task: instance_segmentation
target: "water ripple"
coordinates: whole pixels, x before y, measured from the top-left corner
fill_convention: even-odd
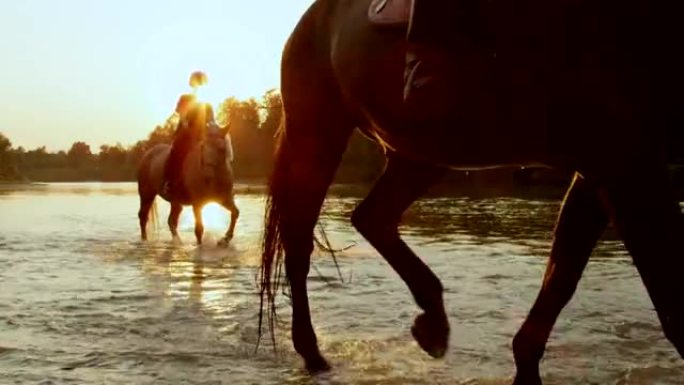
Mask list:
[[[502,198],[428,198],[415,203],[405,215],[400,231],[405,239],[442,280],[447,311],[451,321],[450,349],[443,360],[433,360],[420,350],[409,333],[413,319],[419,312],[407,287],[377,253],[352,228],[348,219],[359,198],[335,195],[326,201],[322,223],[334,245],[357,244],[338,256],[341,275],[326,253],[315,253],[309,281],[311,310],[322,349],[335,367],[331,373],[310,377],[290,344],[290,300],[284,295],[277,300],[276,353],[267,334],[256,352],[259,299],[257,289],[263,198],[260,194],[237,194],[242,213],[233,243],[227,248],[215,246],[227,223],[227,215],[214,212],[204,247],[194,246],[190,213],[182,217],[181,242],[172,242],[164,225],[151,233],[152,241],[138,242],[136,185],[126,183],[46,185],[6,191],[0,195],[0,211],[13,222],[0,221],[0,367],[4,383],[219,384],[509,384],[514,367],[509,344],[539,291],[559,202]],[[545,384],[681,384],[684,363],[664,338],[652,306],[628,255],[612,231],[608,231],[595,251],[574,297],[561,315],[551,337],[543,365]],[[168,213],[168,206],[159,201],[160,223]]]

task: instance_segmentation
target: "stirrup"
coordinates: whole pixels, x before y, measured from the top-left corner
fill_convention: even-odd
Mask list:
[[[409,103],[411,98],[416,92],[420,92],[420,89],[423,88],[431,83],[436,81],[438,75],[434,73],[425,73],[425,68],[426,64],[424,60],[415,58],[410,62],[406,63],[404,79],[404,84],[403,97],[404,103]]]
[[[368,10],[368,18],[371,24],[381,27],[406,28],[408,27],[414,0],[372,0]]]

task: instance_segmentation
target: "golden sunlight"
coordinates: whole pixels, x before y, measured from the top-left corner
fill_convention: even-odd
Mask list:
[[[220,92],[218,87],[204,86],[198,88],[196,94],[198,102],[210,103],[216,111],[217,107],[228,97],[222,92]]]
[[[209,229],[213,229],[222,230],[226,228],[228,224],[229,218],[228,212],[223,207],[216,203],[210,203],[205,206],[202,210],[202,217],[205,228]]]
[[[229,214],[227,210],[217,203],[209,203],[202,208],[202,219],[205,229],[205,230],[216,231],[224,231],[227,229],[229,221]],[[182,228],[194,228],[195,223],[192,210],[185,209],[183,212],[180,222]]]

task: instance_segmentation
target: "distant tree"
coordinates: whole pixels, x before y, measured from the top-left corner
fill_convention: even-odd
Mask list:
[[[15,163],[20,170],[23,169],[25,161],[26,153],[26,151],[23,146],[20,146],[12,150],[13,155],[12,157]]]
[[[140,161],[145,152],[148,148],[148,141],[142,140],[137,142],[133,145],[128,148],[127,153],[127,163],[133,165],[137,165]]]
[[[0,132],[0,180],[9,180],[11,181],[23,179],[18,167],[18,160],[17,151],[12,148],[12,144],[9,138]]]
[[[12,148],[12,144],[8,137],[6,136],[1,132],[0,133],[0,154],[4,154],[10,152],[8,151]]]
[[[25,154],[25,161],[26,167],[32,169],[45,167],[47,165],[48,155],[45,146],[42,146],[35,149],[27,151]]]
[[[229,97],[218,107],[217,120],[221,125],[230,124],[230,133],[235,153],[234,169],[237,176],[253,178],[266,175],[269,161],[264,153],[264,142],[271,139],[260,130],[261,121],[260,106],[256,99],[252,98],[242,101],[233,97]]]
[[[256,99],[252,98],[242,101],[234,97],[229,97],[222,102],[219,106],[216,119],[219,124],[222,125],[231,124],[231,131],[234,130],[241,132],[247,130],[258,128],[260,123],[259,105]]]
[[[126,163],[127,157],[127,151],[119,142],[115,146],[105,145],[100,145],[100,150],[97,156],[98,162],[101,167],[122,167]]]
[[[175,115],[170,116],[163,124],[157,125],[153,131],[149,134],[147,140],[148,144],[148,148],[161,143],[170,143],[173,141],[173,137],[175,130],[177,126],[177,119]]]
[[[281,124],[283,114],[282,109],[283,107],[281,93],[276,89],[271,89],[264,94],[262,98],[262,115],[264,116],[261,123],[260,128],[264,133],[274,136]]]
[[[68,154],[64,150],[60,150],[55,154],[47,154],[48,156],[49,161],[53,167],[64,167],[68,166]]]
[[[12,155],[11,151],[12,147],[12,144],[9,138],[0,132],[0,168],[8,167],[12,160]]]
[[[82,167],[87,163],[92,160],[93,156],[89,145],[84,142],[79,141],[74,143],[66,154],[69,165],[73,167]]]
[[[12,144],[8,137],[7,137],[2,133],[0,133],[0,180],[6,180],[13,179],[11,175],[12,171],[15,166],[12,157],[11,148],[12,150]]]
[[[337,181],[346,183],[353,182],[368,182],[377,178],[382,170],[385,160],[383,151],[379,145],[365,136],[356,129],[350,139],[338,170],[337,177]]]

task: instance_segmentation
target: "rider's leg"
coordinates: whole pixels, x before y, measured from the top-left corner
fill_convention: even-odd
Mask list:
[[[189,147],[188,142],[189,142],[188,133],[184,131],[180,131],[174,141],[165,166],[165,182],[164,189],[166,194],[176,194],[180,185],[181,175],[181,170],[184,159]]]
[[[473,43],[477,45],[477,40],[482,34],[485,25],[482,18],[483,12],[481,1],[475,0],[450,0],[446,1],[432,0],[414,0],[407,36],[408,43],[406,57],[404,99],[408,102],[417,94],[425,92],[433,93],[430,89],[439,84],[440,79],[449,69],[449,57],[460,45]]]

